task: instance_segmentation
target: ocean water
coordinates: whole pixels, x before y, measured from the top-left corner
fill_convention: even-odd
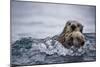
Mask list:
[[[79,49],[76,48],[72,46],[70,49],[68,49],[62,46],[63,45],[56,40],[56,39],[58,36],[56,35],[52,37],[47,37],[43,39],[34,39],[33,37],[29,37],[21,38],[20,39],[15,41],[16,42],[11,43],[11,64],[14,65],[31,65],[46,64],[50,64],[65,63],[83,62],[92,61],[96,61],[96,37],[94,33],[84,33],[85,37],[86,37],[86,41],[84,46]]]

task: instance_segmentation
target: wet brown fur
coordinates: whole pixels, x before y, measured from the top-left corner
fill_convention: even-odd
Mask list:
[[[63,31],[59,36],[57,40],[65,47],[67,48],[72,46],[79,47],[83,46],[85,41],[85,38],[82,32],[83,28],[83,25],[81,24],[77,21],[76,21],[70,20],[72,21],[67,21],[67,22],[63,30]]]

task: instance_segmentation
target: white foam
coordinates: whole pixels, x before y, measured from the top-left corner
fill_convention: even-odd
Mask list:
[[[86,40],[88,41],[86,41],[84,46],[78,49],[72,46],[70,49],[65,48],[62,44],[55,40],[51,39],[47,39],[46,42],[41,42],[41,41],[38,43],[34,43],[36,42],[32,43],[32,46],[29,50],[24,48],[21,48],[20,51],[22,54],[23,55],[19,58],[16,57],[16,55],[14,59],[13,57],[13,63],[16,64],[28,64],[26,63],[30,64],[28,63],[32,64],[36,64],[37,61],[42,62],[47,62],[48,60],[45,61],[45,59],[48,57],[45,57],[49,55],[53,57],[53,55],[55,55],[56,53],[57,57],[64,56],[80,56],[87,52],[88,55],[91,56],[93,55],[88,51],[91,50],[95,50],[94,46],[93,48],[94,45],[91,45],[90,41]],[[48,63],[51,62],[52,63],[50,60]]]
[[[56,54],[65,56],[68,55],[74,56],[74,55],[78,56],[84,53],[84,50],[87,49],[86,46],[87,48],[86,44],[88,43],[89,45],[88,41],[83,48],[77,49],[74,47],[70,47],[72,48],[68,49],[64,47],[63,46],[62,44],[57,41],[56,40],[53,46],[52,44],[52,40],[48,40],[47,42],[46,40],[46,44],[44,43],[34,44],[34,42],[32,46],[34,46],[30,49],[36,49],[36,48],[41,52],[43,52],[50,55],[57,53]]]

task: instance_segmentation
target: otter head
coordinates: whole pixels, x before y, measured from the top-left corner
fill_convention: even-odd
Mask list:
[[[67,31],[73,32],[71,31],[80,31],[82,34],[83,29],[83,25],[79,23],[80,22],[73,20],[69,20],[71,21],[67,21],[67,22],[64,29],[65,29],[67,33]]]
[[[71,46],[69,47],[74,46],[79,47],[84,45],[85,39],[83,34],[82,33],[83,29],[83,25],[79,23],[79,22],[74,20],[70,20],[69,22],[68,20],[65,26],[63,31],[58,38],[58,40],[61,44],[62,42],[62,45],[66,46],[64,47],[68,47]]]

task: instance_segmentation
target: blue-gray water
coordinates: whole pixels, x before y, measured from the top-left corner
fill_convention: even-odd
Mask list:
[[[17,40],[13,43],[11,45],[11,64],[16,65],[30,65],[45,64],[50,64],[63,63],[80,62],[91,61],[95,61],[96,59],[96,42],[95,38],[96,38],[94,33],[86,33],[84,34],[86,38],[86,40],[85,44],[82,48],[78,49],[77,49],[73,47],[72,47],[69,49],[65,48],[57,41],[56,40],[57,36],[49,37],[42,39],[35,39],[31,37],[22,38],[18,40]]]

